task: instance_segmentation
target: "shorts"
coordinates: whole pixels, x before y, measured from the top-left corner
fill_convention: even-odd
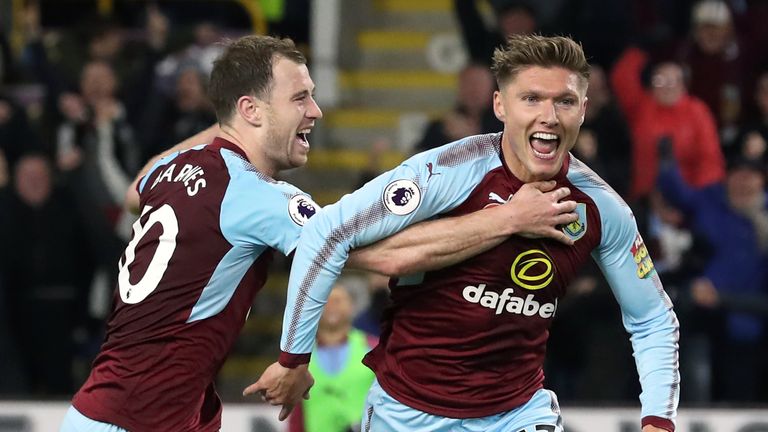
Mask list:
[[[539,389],[528,402],[515,409],[486,417],[458,419],[432,415],[409,407],[399,402],[386,393],[375,379],[368,393],[361,428],[361,432],[397,432],[406,431],[433,432],[563,432],[562,420],[556,395],[551,390]]]
[[[93,420],[85,416],[72,406],[70,406],[64,418],[59,432],[127,432],[126,430],[118,426]]]

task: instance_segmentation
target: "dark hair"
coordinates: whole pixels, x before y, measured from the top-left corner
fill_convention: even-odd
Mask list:
[[[230,42],[224,51],[214,63],[208,86],[208,94],[213,104],[215,112],[220,123],[228,122],[234,111],[238,99],[246,94],[265,100],[269,100],[273,82],[273,65],[278,58],[285,58],[299,64],[306,64],[306,58],[296,47],[292,39],[266,36],[250,35]]]
[[[583,78],[584,84],[589,80],[590,68],[585,56],[581,45],[570,38],[561,36],[547,37],[539,35],[513,35],[508,38],[505,47],[496,49],[493,56],[492,70],[500,87],[505,83],[515,78],[520,71],[531,66],[538,66],[546,68],[553,67],[561,67],[577,73]]]

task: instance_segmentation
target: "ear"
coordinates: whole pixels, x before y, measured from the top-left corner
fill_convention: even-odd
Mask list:
[[[502,122],[505,122],[506,115],[501,92],[499,91],[495,91],[493,97],[493,108],[496,118]]]
[[[588,99],[585,95],[584,99],[581,109],[580,125],[584,123],[585,117],[586,108],[588,103]]]
[[[262,101],[252,96],[241,96],[237,101],[236,106],[238,114],[247,122],[254,126],[261,126],[263,113],[264,109]]]

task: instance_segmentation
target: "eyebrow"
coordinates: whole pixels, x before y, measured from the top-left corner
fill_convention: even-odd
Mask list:
[[[579,97],[578,93],[569,90],[567,91],[552,95],[551,97],[555,99],[560,99],[568,97],[574,97],[578,98]],[[543,91],[537,90],[524,90],[517,93],[518,98],[519,97],[527,95],[533,95],[541,97],[545,95]]]
[[[295,93],[291,96],[291,99],[304,96],[312,94],[310,92],[310,91],[305,89]]]

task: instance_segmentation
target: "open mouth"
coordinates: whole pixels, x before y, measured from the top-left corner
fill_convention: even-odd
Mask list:
[[[310,129],[306,129],[299,131],[296,135],[297,141],[298,141],[304,146],[309,148],[309,144],[308,137],[311,131]]]
[[[555,158],[560,141],[560,137],[556,134],[543,132],[534,132],[529,138],[529,143],[533,153],[537,158],[545,160],[551,160]]]

